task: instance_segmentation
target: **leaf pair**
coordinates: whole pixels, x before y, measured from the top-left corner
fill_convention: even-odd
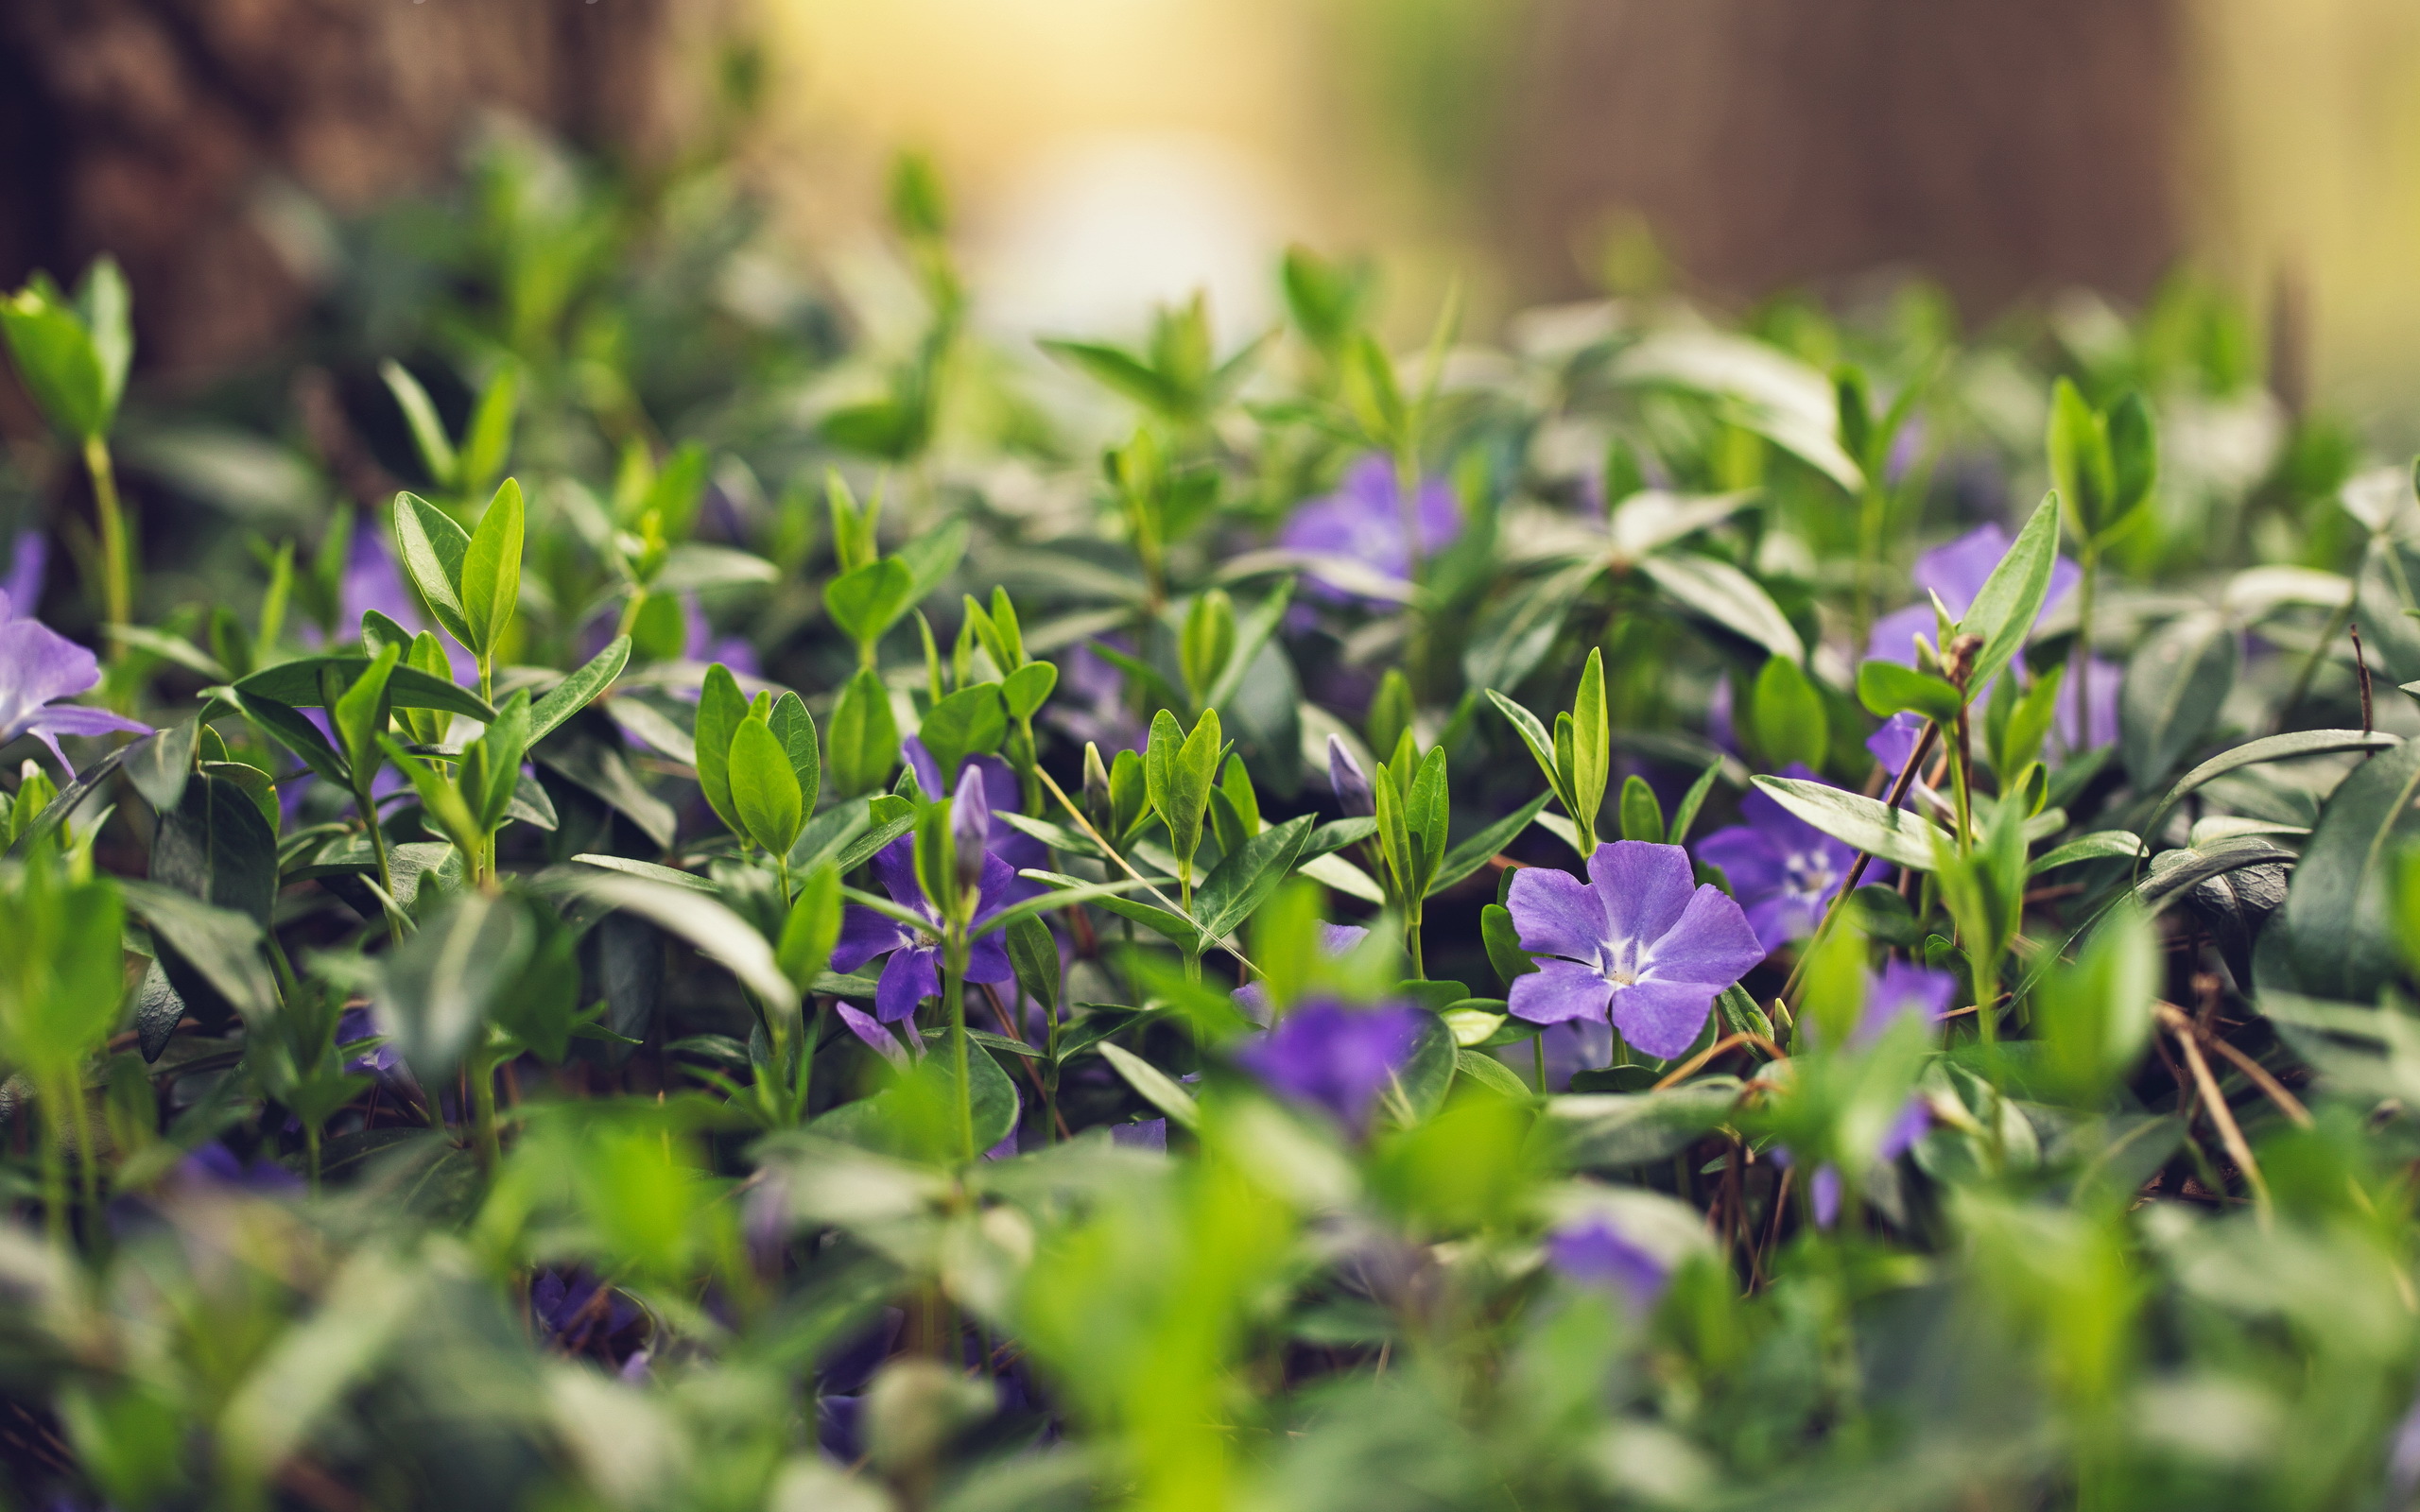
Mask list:
[[[1172,714],[1164,709],[1155,715],[1142,764],[1146,794],[1151,810],[1159,815],[1167,830],[1172,850],[1187,875],[1199,847],[1214,784],[1224,750],[1217,710],[1205,710],[1188,735]]]
[[[435,487],[448,493],[468,498],[486,490],[502,469],[510,450],[520,399],[521,374],[518,366],[508,361],[497,368],[481,391],[458,451],[425,389],[406,369],[390,359],[380,364],[380,374],[404,414],[418,455]]]
[[[529,744],[530,703],[526,691],[516,693],[483,733],[460,753],[451,782],[434,765],[409,754],[389,739],[382,741],[387,754],[412,783],[424,807],[466,856],[478,854],[487,839],[509,819],[522,782],[521,767]]]
[[[1415,742],[1408,729],[1399,738],[1395,758],[1379,764],[1373,787],[1377,825],[1376,834],[1392,905],[1413,911],[1427,894],[1445,856],[1450,803],[1446,782],[1446,760],[1443,747],[1433,747],[1414,765]]]
[[[752,704],[726,665],[716,662],[703,679],[696,724],[697,766],[702,791],[711,808],[729,829],[778,857],[788,855],[813,809],[822,782],[818,732],[810,713],[795,692],[761,692]]]
[[[873,648],[897,622],[954,572],[964,553],[969,531],[964,520],[953,520],[937,530],[911,540],[895,554],[868,560],[830,580],[823,589],[823,602],[835,624],[859,644],[861,656],[870,665]],[[866,538],[858,549],[871,544],[871,523],[862,527]]]
[[[398,494],[394,514],[396,540],[407,575],[441,626],[486,666],[490,666],[516,608],[521,576],[524,532],[524,500],[517,479],[507,478],[498,488],[474,531],[466,532],[444,511],[409,491]]]
[[[106,438],[122,396],[132,350],[128,285],[113,261],[104,256],[94,262],[72,301],[46,275],[38,273],[14,296],[0,301],[0,325],[20,376],[43,413],[60,431],[80,442]]]
[[[1577,846],[1583,857],[1595,851],[1598,820],[1610,771],[1610,730],[1603,688],[1602,650],[1591,650],[1570,712],[1558,714],[1552,734],[1525,708],[1497,691],[1488,689],[1488,697],[1513,726],[1547,780],[1554,794],[1573,822]]]
[[[2157,475],[2157,440],[2152,414],[2139,392],[2130,391],[2106,411],[2095,411],[2070,380],[2062,377],[2055,387],[2046,441],[2053,487],[2066,502],[2073,527],[2089,549],[2106,542],[2152,494]]]

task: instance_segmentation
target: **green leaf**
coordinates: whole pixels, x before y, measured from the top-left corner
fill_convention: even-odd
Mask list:
[[[582,853],[572,856],[572,862],[620,871],[643,879],[703,893],[710,896],[719,896],[720,888],[709,879],[685,871],[631,858],[593,853]]]
[[[608,645],[533,703],[529,711],[530,743],[535,745],[605,692],[628,663],[632,644],[629,636],[617,636]]]
[[[922,604],[957,570],[964,555],[970,535],[969,522],[961,518],[950,518],[939,527],[911,536],[896,552],[897,559],[908,569],[909,576],[905,607]]]
[[[1858,696],[1866,710],[1884,719],[1903,712],[1913,712],[1946,728],[1955,724],[1962,701],[1957,688],[1943,679],[1896,663],[1879,660],[1861,662],[1858,672]]]
[[[199,728],[198,716],[165,727],[133,743],[123,763],[128,778],[156,813],[178,808],[194,768]]]
[[[2035,875],[2062,867],[2087,861],[2110,859],[2135,859],[2148,853],[2139,836],[2118,829],[2086,833],[2030,862],[2028,875]]]
[[[776,951],[777,964],[803,996],[826,969],[840,931],[842,919],[840,871],[827,863],[809,872],[802,881],[783,926]]]
[[[1764,646],[1772,655],[1796,664],[1804,659],[1805,647],[1795,629],[1763,588],[1740,569],[1710,557],[1676,552],[1649,555],[1635,565],[1680,610],[1707,620],[1720,627]]]
[[[417,930],[383,960],[378,1004],[397,1049],[424,1085],[442,1085],[516,983],[536,944],[537,930],[520,899],[473,890],[458,894],[424,917]]]
[[[337,732],[348,761],[357,776],[374,772],[379,763],[378,740],[388,732],[390,709],[388,694],[389,683],[400,662],[403,648],[389,642],[371,664],[329,708],[330,723]]]
[[[1026,996],[1044,1006],[1046,1017],[1054,1020],[1057,1016],[1063,983],[1062,963],[1057,942],[1047,926],[1040,919],[1028,916],[1006,926],[1005,944],[1015,978]]]
[[[1755,743],[1774,765],[1800,764],[1820,770],[1829,747],[1828,717],[1822,694],[1794,660],[1768,658],[1752,689],[1749,722]]]
[[[1677,845],[1684,844],[1716,780],[1721,773],[1724,762],[1719,757],[1703,769],[1684,797],[1674,813],[1666,843]]]
[[[1620,808],[1620,832],[1622,839],[1655,844],[1664,844],[1666,830],[1665,821],[1660,803],[1650,785],[1643,777],[1634,773],[1626,779],[1622,791]]]
[[[162,952],[161,962],[190,1008],[211,1001],[222,1002],[253,1028],[264,1026],[275,1017],[278,1005],[276,987],[260,949],[266,937],[259,922],[247,914],[208,904],[175,887],[130,880],[118,884],[130,906],[145,919]]]
[[[802,796],[803,813],[812,816],[821,791],[821,765],[818,732],[811,714],[797,694],[786,690],[775,698],[768,722],[771,731],[780,742]]]
[[[1920,871],[1932,871],[1936,859],[1933,842],[1955,846],[1948,833],[1926,818],[1908,811],[1889,808],[1877,800],[1815,782],[1759,775],[1753,782],[1793,815],[1856,849],[1884,860]]]
[[[518,364],[509,361],[499,365],[482,391],[471,418],[458,458],[459,489],[467,494],[485,490],[503,468],[510,448],[513,426],[519,404],[521,369]]]
[[[2063,376],[2055,383],[2046,440],[2052,488],[2065,502],[2078,536],[2089,541],[2103,535],[2115,523],[2116,485],[2110,443],[2105,425],[2069,379]]]
[[[1584,1170],[1614,1170],[1665,1160],[1727,1121],[1740,1094],[1737,1078],[1726,1075],[1707,1077],[1663,1091],[1629,1094],[1599,1093],[1548,1097],[1545,1132],[1554,1140],[1563,1161]]]
[[[1028,720],[1039,711],[1054,690],[1058,676],[1056,665],[1046,662],[1030,662],[1010,673],[1001,684],[1001,694],[1011,719]]]
[[[716,900],[685,888],[665,885],[634,877],[603,873],[575,880],[577,890],[601,902],[637,915],[684,939],[730,971],[771,1010],[795,1013],[800,1000],[799,991],[783,971],[772,946],[746,920]]]
[[[2238,634],[2217,613],[2192,613],[2170,622],[2143,642],[2129,660],[2119,696],[2119,744],[2129,777],[2137,791],[2149,791],[2210,729],[2234,683],[2239,659]]]
[[[117,400],[100,345],[80,315],[45,278],[38,277],[23,290],[0,304],[0,325],[24,385],[54,426],[78,441],[107,436]]]
[[[1215,588],[1196,596],[1187,613],[1181,632],[1179,662],[1185,685],[1198,701],[1206,701],[1206,694],[1226,670],[1236,646],[1236,622],[1232,601],[1223,591]]]
[[[1509,815],[1486,827],[1448,851],[1439,865],[1426,895],[1434,897],[1463,881],[1487,864],[1534,821],[1553,795],[1546,792]]]
[[[277,835],[249,794],[232,781],[200,775],[188,782],[176,807],[161,812],[150,858],[150,879],[213,905],[243,914],[264,928],[268,925],[279,884]]]
[[[702,795],[717,816],[735,834],[746,833],[733,797],[728,756],[738,727],[749,716],[749,700],[739,688],[735,677],[725,664],[712,663],[702,679],[695,724],[696,765]]]
[[[828,611],[843,631],[861,644],[876,643],[914,601],[909,595],[913,581],[908,568],[897,557],[886,557],[835,578],[825,585],[822,595]]]
[[[1316,821],[1316,816],[1301,816],[1252,836],[1211,869],[1195,895],[1193,909],[1205,939],[1221,939],[1248,919],[1274,891],[1291,870]]]
[[[2150,497],[2157,479],[2158,453],[2155,422],[2150,406],[2139,391],[2129,390],[2105,416],[2106,441],[2112,464],[2113,506],[2104,534],[2119,525]]]
[[[1514,1073],[1495,1057],[1480,1051],[1461,1047],[1456,1052],[1455,1066],[1458,1077],[1466,1078],[1506,1097],[1528,1101],[1533,1095],[1530,1088]]]
[[[2058,554],[2059,523],[2056,496],[2045,497],[2022,528],[2014,543],[1984,583],[1958,626],[1960,633],[1979,635],[1984,643],[1973,664],[1966,687],[1980,691],[1998,676],[2028,638],[2045,602]]]
[[[373,664],[368,656],[303,656],[254,673],[232,684],[234,691],[246,698],[263,697],[295,707],[325,706],[322,672],[333,672],[339,691],[351,688]],[[410,666],[398,663],[388,676],[386,696],[393,707],[427,709],[461,714],[483,723],[494,720],[497,712],[471,691]]]
[[[733,803],[748,835],[770,854],[786,857],[804,822],[801,786],[790,765],[786,750],[765,719],[752,714],[741,721],[732,739],[728,758],[728,777]]]
[[[1169,381],[1125,352],[1104,344],[1045,338],[1036,343],[1045,351],[1065,362],[1098,383],[1156,413],[1172,417],[1184,413],[1184,396]]]
[[[1098,1044],[1098,1052],[1137,1093],[1181,1126],[1191,1130],[1199,1125],[1199,1108],[1192,1095],[1174,1080],[1143,1058],[1105,1040]]]
[[[1007,732],[1007,715],[998,683],[987,682],[960,689],[934,704],[920,725],[917,736],[931,755],[945,786],[954,785],[961,766],[970,756],[995,753]],[[937,799],[946,795],[926,795]]]
[[[407,490],[396,497],[393,517],[398,551],[408,577],[441,625],[458,643],[475,651],[474,633],[465,610],[459,585],[471,538],[447,513]]]
[[[2285,733],[2251,741],[2216,755],[2193,767],[2168,791],[2142,830],[2147,834],[2159,834],[2161,822],[2177,802],[2209,782],[2243,767],[2271,762],[2359,749],[2384,750],[2403,745],[2401,737],[2383,732],[2344,730],[2318,730]]]
[[[1571,816],[1586,837],[1599,833],[1598,818],[1608,782],[1610,732],[1604,693],[1602,648],[1592,648],[1583,668],[1572,707],[1573,737],[1571,750],[1572,769],[1565,773],[1566,790],[1581,807]]]
[[[1504,905],[1490,903],[1481,909],[1481,930],[1483,946],[1500,980],[1508,986],[1516,978],[1538,970],[1530,956],[1518,944],[1518,930],[1508,909]]]
[[[1487,689],[1486,696],[1511,724],[1531,754],[1556,797],[1564,801],[1567,814],[1573,805],[1566,794],[1553,738],[1532,713],[1494,689]]]
[[[246,696],[230,687],[220,696],[235,707],[249,721],[302,760],[314,774],[348,792],[352,785],[350,765],[319,729],[290,705],[265,696]]]
[[[504,635],[517,605],[521,575],[524,531],[524,499],[517,480],[508,477],[498,488],[470,537],[460,569],[459,594],[466,622],[475,638],[470,649],[482,658],[491,657]]]
[[[441,490],[454,489],[458,469],[456,452],[430,398],[416,378],[398,363],[390,359],[381,362],[379,372],[403,412],[421,460],[433,484]]]
[[[2420,743],[2408,743],[2370,759],[2344,779],[2330,797],[2293,872],[2282,920],[2297,991],[2343,1002],[2373,1003],[2381,985],[2397,978],[2401,962],[2394,896],[2394,858],[2420,834],[2420,815],[2413,802],[2420,790]]]
[[[1205,706],[1227,707],[1236,698],[1262,648],[1281,626],[1296,581],[1291,576],[1282,579],[1241,624],[1223,671],[1202,699]]]

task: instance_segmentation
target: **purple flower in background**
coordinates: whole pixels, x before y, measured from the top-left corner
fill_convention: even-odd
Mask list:
[[[1327,746],[1328,774],[1332,792],[1345,817],[1373,816],[1374,813],[1374,797],[1370,779],[1338,735],[1330,734]]]
[[[1670,1279],[1671,1268],[1662,1258],[1623,1233],[1612,1218],[1600,1215],[1558,1229],[1547,1237],[1545,1246],[1547,1263],[1566,1279],[1583,1285],[1614,1289],[1636,1311],[1646,1311],[1657,1300]]]
[[[1374,454],[1357,460],[1346,472],[1335,492],[1306,501],[1299,507],[1278,536],[1278,543],[1288,550],[1350,558],[1383,576],[1400,580],[1409,576],[1410,559],[1394,463],[1389,456]],[[1461,511],[1451,489],[1443,479],[1427,478],[1420,484],[1414,508],[1423,556],[1450,544],[1461,528]],[[1332,600],[1352,601],[1363,596],[1325,580],[1314,570],[1308,575],[1312,592]]]
[[[367,611],[374,610],[410,628],[424,624],[419,605],[405,584],[384,533],[372,524],[353,530],[339,587],[339,635],[349,635]]]
[[[152,728],[104,710],[55,702],[90,690],[101,680],[95,653],[59,634],[32,618],[10,618],[10,600],[0,594],[0,747],[30,733],[46,744],[64,773],[75,772],[58,742],[60,735],[94,736],[118,731],[147,735]]]
[[[1004,901],[1013,902],[1045,891],[1045,885],[1015,875],[1026,868],[1047,868],[1050,857],[1046,844],[1011,825],[1001,815],[1021,811],[1022,790],[1013,769],[996,757],[971,757],[960,766],[959,787],[961,796],[971,776],[980,773],[980,792],[988,811],[982,849],[1005,864],[1011,873]],[[903,744],[903,756],[914,773],[921,791],[936,800],[949,792],[933,757],[920,740],[910,735]]]
[[[1874,1153],[1876,1163],[1894,1161],[1928,1131],[1930,1123],[1929,1107],[1921,1096],[1911,1096],[1878,1140]],[[1808,1194],[1817,1227],[1829,1229],[1837,1220],[1843,1199],[1843,1181],[1837,1164],[1826,1162],[1817,1167],[1808,1181]],[[1776,1147],[1769,1156],[1774,1165],[1787,1169],[1794,1163],[1790,1150]]]
[[[752,678],[763,675],[754,645],[745,636],[732,635],[717,637],[695,592],[681,596],[685,631],[683,656],[688,662],[707,663],[721,662],[739,675]]]
[[[1925,721],[1920,716],[1905,712],[1891,716],[1865,743],[1866,747],[1879,765],[1894,779],[1914,754]]]
[[[1881,972],[1868,977],[1865,1008],[1849,1041],[1851,1049],[1874,1044],[1900,1021],[1912,1016],[1928,1027],[1945,1019],[1957,989],[1957,980],[1948,973],[1893,959],[1886,963]]]
[[[1418,1011],[1400,1003],[1357,1008],[1328,998],[1300,1004],[1273,1027],[1237,1049],[1235,1059],[1272,1091],[1293,1101],[1319,1108],[1357,1134],[1365,1127],[1374,1101],[1408,1060],[1420,1031]]]
[[[299,1195],[305,1182],[292,1172],[269,1160],[242,1160],[222,1143],[213,1142],[186,1156],[176,1168],[176,1183],[188,1188],[240,1191],[267,1196]]]
[[[1357,947],[1370,934],[1366,927],[1323,922],[1319,926],[1321,954],[1331,959],[1340,958]],[[1272,1015],[1265,983],[1255,980],[1236,988],[1230,996],[1253,1022],[1268,1025]]]
[[[831,959],[833,971],[852,973],[877,956],[889,955],[875,994],[879,1020],[891,1023],[909,1017],[922,998],[940,994],[940,919],[914,874],[912,836],[901,836],[874,855],[873,868],[892,900],[929,921],[927,928],[914,929],[871,908],[852,905],[845,911],[841,934]],[[1000,932],[992,931],[976,939],[970,950],[965,980],[979,983],[1000,983],[1013,977]],[[984,855],[976,918],[978,923],[1007,906],[1014,874],[996,855]]]
[[[1078,745],[1089,742],[1098,746],[1107,759],[1122,749],[1142,750],[1146,731],[1125,702],[1125,673],[1096,651],[1092,641],[1072,645],[1059,661],[1060,676],[1056,692],[1043,718]],[[1101,637],[1098,644],[1124,653],[1128,648],[1120,637]]]
[[[1739,905],[1713,885],[1696,885],[1688,858],[1681,847],[1622,840],[1600,845],[1587,862],[1588,883],[1557,869],[1529,867],[1515,874],[1507,902],[1523,949],[1537,954],[1539,971],[1522,975],[1512,984],[1509,1012],[1530,1022],[1552,1023],[1608,1015],[1630,1044],[1662,1060],[1676,1057],[1699,1036],[1716,996],[1763,960],[1767,953]]]
[[[1962,615],[2014,542],[1998,524],[1986,524],[1959,540],[1921,555],[1911,574],[1916,586],[1938,595],[1952,615]],[[1937,623],[1929,601],[1923,601],[1885,616],[1874,623],[1866,658],[1914,665],[1913,636],[1934,634]],[[2062,556],[2053,565],[2048,591],[2036,625],[2046,618],[2080,578],[2080,568]]]
[[[0,579],[0,594],[28,618],[38,611],[44,580],[47,554],[46,538],[38,531],[27,530],[20,533],[14,540],[9,572],[5,579]],[[0,621],[7,618],[7,610],[0,610]]]
[[[2058,748],[2071,755],[2085,748],[2079,739],[2079,715],[2088,708],[2093,748],[2114,743],[2118,733],[2118,705],[2123,667],[2092,655],[2082,668],[2070,665],[2058,694],[2051,734]],[[2078,672],[2085,674],[2080,683]]]
[[[1828,902],[1839,891],[1858,852],[1797,817],[1761,790],[1754,790],[1740,802],[1745,823],[1715,832],[1698,845],[1698,859],[1721,868],[1760,944],[1768,953],[1812,933]],[[1795,763],[1782,776],[1818,782],[1817,774]]]
[[[410,1073],[391,1042],[384,1042],[346,1061],[343,1068],[349,1074],[367,1074],[401,1081],[410,1081]],[[340,1014],[334,1039],[338,1047],[380,1038],[382,1034],[372,1009],[367,1006],[346,1007]]]
[[[1110,1136],[1114,1144],[1124,1147],[1146,1149],[1164,1153],[1167,1145],[1167,1118],[1161,1118],[1110,1125]]]

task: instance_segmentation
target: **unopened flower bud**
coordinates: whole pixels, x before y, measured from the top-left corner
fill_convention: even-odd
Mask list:
[[[1374,816],[1374,799],[1370,779],[1338,736],[1331,734],[1328,743],[1329,782],[1336,799],[1346,817]]]
[[[956,878],[961,887],[971,890],[979,887],[992,819],[990,806],[980,769],[970,762],[962,770],[959,783],[951,807],[950,825]]]

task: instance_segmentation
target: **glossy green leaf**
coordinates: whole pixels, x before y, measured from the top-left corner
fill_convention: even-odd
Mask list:
[[[735,834],[746,833],[732,795],[728,755],[739,726],[749,715],[749,702],[728,666],[717,662],[709,667],[701,682],[695,722],[696,764],[701,791],[712,811]]]
[[[530,743],[536,744],[607,691],[627,664],[632,648],[629,636],[617,636],[601,650],[534,702],[529,711]]]
[[[968,757],[995,753],[1009,729],[999,683],[987,682],[962,688],[937,702],[925,714],[917,734],[932,757],[945,785],[954,789],[958,774]]]
[[[1858,696],[1864,707],[1878,717],[1888,718],[1902,712],[1911,712],[1946,727],[1955,724],[1962,701],[1957,688],[1941,678],[1887,661],[1867,661],[1858,669]]]
[[[460,569],[459,592],[465,621],[475,637],[470,648],[482,657],[491,656],[502,640],[517,606],[521,579],[524,529],[524,503],[519,482],[508,477],[498,488],[467,542]]]
[[[1992,572],[1959,623],[1959,632],[1979,636],[1983,643],[1973,662],[1967,684],[1970,690],[1981,690],[1999,675],[2029,637],[2045,603],[2058,554],[2060,529],[2056,496],[2046,498],[2034,510],[1999,563]]]
[[[2238,633],[2216,613],[2194,613],[2171,621],[2143,642],[2129,660],[2119,696],[2119,745],[2129,776],[2137,790],[2151,790],[2209,730],[2235,681],[2240,653]]]
[[[804,824],[801,785],[790,765],[787,752],[766,720],[752,714],[741,721],[732,738],[728,757],[728,777],[733,806],[748,835],[769,853],[786,856]]]
[[[1935,841],[1955,846],[1948,833],[1929,820],[1906,810],[1889,808],[1877,800],[1815,782],[1758,775],[1754,783],[1793,815],[1824,833],[1878,858],[1920,871],[1931,871],[1936,864]]]
[[[409,491],[398,493],[392,515],[398,552],[407,576],[440,624],[460,644],[475,650],[474,632],[461,595],[462,571],[471,538],[447,513]]]

